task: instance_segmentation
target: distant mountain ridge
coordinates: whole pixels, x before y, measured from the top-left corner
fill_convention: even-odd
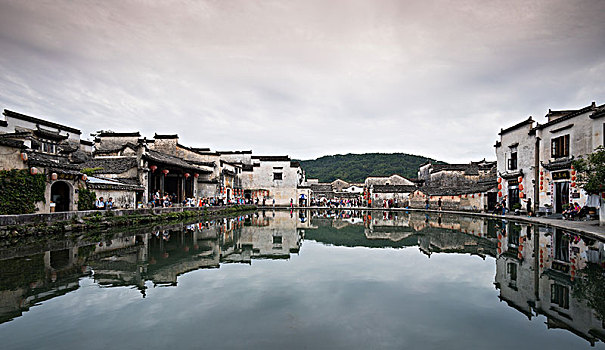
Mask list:
[[[320,182],[331,182],[338,178],[350,182],[363,182],[368,176],[389,176],[393,174],[398,174],[408,178],[416,178],[418,167],[424,163],[430,161],[436,164],[446,164],[443,162],[426,157],[401,153],[366,153],[360,154],[330,155],[311,160],[304,160],[300,161],[302,167],[306,172],[307,178],[318,178]]]

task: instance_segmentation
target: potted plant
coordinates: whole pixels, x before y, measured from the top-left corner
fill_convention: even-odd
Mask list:
[[[516,215],[520,215],[521,204],[519,203],[515,203],[512,207],[513,211],[514,209],[514,214]]]

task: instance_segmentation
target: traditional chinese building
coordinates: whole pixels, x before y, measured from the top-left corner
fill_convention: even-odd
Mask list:
[[[546,123],[537,123],[531,117],[515,125],[500,131],[500,137],[495,146],[498,164],[499,197],[507,196],[508,207],[512,209],[519,202],[522,208],[533,209],[534,212],[551,213],[562,213],[567,205],[577,202],[581,206],[598,207],[600,204],[597,196],[590,196],[576,185],[576,172],[573,168],[573,161],[591,153],[598,147],[604,145],[605,123],[605,105],[598,106],[594,103],[578,110],[549,110],[545,117]]]
[[[78,210],[78,192],[80,188],[86,188],[86,176],[79,171],[79,164],[89,156],[86,152],[88,144],[80,141],[80,130],[67,126],[4,109],[4,120],[0,120],[0,170],[28,170],[32,175],[41,174],[45,175],[46,183],[43,201],[35,202],[37,212],[46,213],[54,211]]]

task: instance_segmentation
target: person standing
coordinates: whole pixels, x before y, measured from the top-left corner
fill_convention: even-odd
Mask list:
[[[105,208],[105,203],[103,197],[100,197],[96,200],[95,205],[96,209],[99,210],[104,210]]]
[[[430,206],[429,198],[427,196],[427,199],[425,201],[425,209],[428,210]]]
[[[440,212],[442,209],[442,200],[440,197],[438,200],[438,208]]]
[[[503,196],[501,203],[502,213],[502,215],[505,215],[506,213],[506,202],[507,196],[505,196],[507,195]]]

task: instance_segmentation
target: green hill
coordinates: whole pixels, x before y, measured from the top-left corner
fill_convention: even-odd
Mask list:
[[[429,160],[438,163],[442,163],[429,158],[401,153],[368,153],[364,154],[353,154],[324,156],[313,160],[308,160],[300,161],[301,165],[306,172],[307,178],[318,178],[320,182],[331,182],[338,178],[351,182],[363,182],[368,176],[389,176],[393,174],[398,174],[408,178],[416,178],[418,167],[422,164]]]

